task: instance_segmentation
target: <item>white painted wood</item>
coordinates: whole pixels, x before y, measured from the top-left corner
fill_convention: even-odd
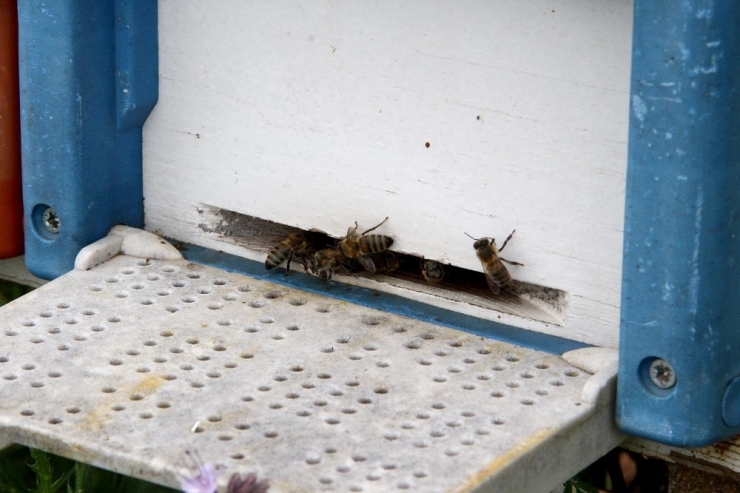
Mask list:
[[[379,232],[395,237],[394,249],[481,270],[470,241],[463,233],[502,239],[514,229],[518,231],[503,256],[527,265],[511,269],[517,279],[569,291],[571,300],[564,326],[507,316],[508,323],[604,346],[617,346],[632,4],[629,0],[541,0],[361,2],[273,2],[160,0],[160,100],[144,129],[144,168],[147,229],[160,234],[257,259],[258,255],[219,241],[199,230],[201,204],[218,207],[306,229],[316,228],[339,238],[356,219],[365,228],[391,216]]]

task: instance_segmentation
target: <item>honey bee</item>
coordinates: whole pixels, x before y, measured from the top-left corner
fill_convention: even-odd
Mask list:
[[[287,259],[285,276],[290,272],[290,265],[291,261],[294,256],[299,259],[306,270],[305,256],[306,258],[308,247],[308,243],[305,237],[302,233],[291,233],[268,252],[265,264],[266,269],[270,270],[278,266]]]
[[[343,267],[343,258],[340,252],[334,248],[326,248],[316,252],[310,260],[311,271],[323,279],[330,280],[334,271]]]
[[[472,239],[475,240],[474,247],[477,256],[482,264],[486,280],[489,287],[494,294],[499,294],[500,288],[510,283],[512,279],[510,274],[502,262],[506,262],[513,265],[524,266],[520,263],[506,260],[502,258],[498,255],[505,247],[514,234],[515,229],[506,239],[500,249],[497,248],[494,238],[487,237],[476,239],[466,233],[465,234]]]
[[[427,282],[434,283],[438,283],[442,281],[445,275],[444,265],[438,262],[433,260],[425,259],[422,256],[421,263],[421,271],[424,278]]]
[[[376,229],[388,220],[387,216],[383,221],[374,227],[367,230],[360,234],[356,232],[358,228],[357,221],[354,228],[349,227],[346,237],[339,242],[337,248],[346,259],[355,259],[368,271],[374,273],[376,269],[374,261],[366,256],[386,251],[392,245],[394,240],[390,237],[383,235],[375,234],[366,236],[367,233]]]
[[[393,272],[400,268],[401,261],[397,253],[390,251],[386,251],[373,255],[371,259],[375,265],[375,273],[388,273]]]

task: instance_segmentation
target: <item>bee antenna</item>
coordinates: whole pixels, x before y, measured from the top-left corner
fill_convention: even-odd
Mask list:
[[[470,235],[466,233],[464,233],[465,235],[474,240],[477,241],[477,238],[475,238]]]

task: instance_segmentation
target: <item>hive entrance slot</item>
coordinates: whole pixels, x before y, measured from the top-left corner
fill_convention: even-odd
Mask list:
[[[425,280],[421,272],[421,257],[392,249],[399,262],[399,267],[391,272],[370,273],[357,263],[350,263],[345,274],[335,274],[334,280],[382,290],[387,286],[395,288],[394,293],[401,295],[417,294],[435,298],[464,303],[493,312],[498,312],[556,325],[564,325],[568,306],[568,293],[554,288],[514,280],[497,295],[493,294],[488,287],[482,272],[462,268],[452,265],[445,265],[445,277],[440,283],[431,283]],[[206,221],[199,225],[200,229],[214,238],[240,246],[258,254],[253,257],[264,260],[268,251],[291,233],[303,232],[310,246],[316,250],[336,246],[339,240],[320,231],[306,231],[294,227],[216,207],[200,206]],[[290,269],[303,274],[304,268],[294,260]]]

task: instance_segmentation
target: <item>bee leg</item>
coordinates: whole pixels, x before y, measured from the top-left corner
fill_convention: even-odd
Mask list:
[[[502,246],[499,250],[499,252],[503,251],[503,250],[509,241],[513,236],[516,230],[515,230],[507,237]]]
[[[293,255],[293,251],[291,250],[287,260],[286,267],[285,275],[287,276],[289,274],[290,270],[290,263]]]
[[[362,235],[364,235],[371,231],[375,230],[387,221],[389,217],[386,217],[382,222],[370,229],[363,232]]]
[[[524,264],[517,262],[507,260],[503,258],[499,257],[499,260],[511,264],[511,265],[524,266]]]

